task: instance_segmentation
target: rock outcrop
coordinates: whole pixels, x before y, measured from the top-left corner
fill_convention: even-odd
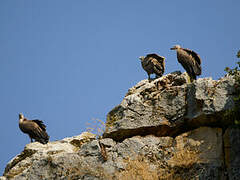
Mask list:
[[[120,141],[131,136],[153,134],[157,136],[175,136],[192,128],[193,129],[202,126],[224,126],[231,123],[222,116],[226,110],[233,108],[234,104],[233,98],[235,89],[234,86],[234,79],[230,76],[221,79],[217,81],[210,78],[203,78],[198,80],[191,84],[186,84],[186,75],[179,72],[176,72],[155,80],[150,83],[146,80],[141,81],[135,86],[130,89],[123,100],[120,105],[116,106],[107,116],[106,131],[103,137],[108,137],[118,141]]]
[[[227,76],[219,80],[213,80],[210,78],[203,78],[198,80],[191,84],[186,84],[186,75],[179,72],[175,72],[149,82],[147,79],[142,81],[130,89],[120,104],[107,114],[106,129],[102,137],[97,139],[93,134],[86,132],[78,136],[68,138],[43,145],[37,142],[26,145],[24,151],[11,160],[7,165],[4,174],[0,179],[14,179],[18,180],[25,179],[204,179],[240,179],[240,131],[239,127],[235,127],[232,120],[225,115],[234,107],[234,97],[236,93],[234,80],[231,76]]]

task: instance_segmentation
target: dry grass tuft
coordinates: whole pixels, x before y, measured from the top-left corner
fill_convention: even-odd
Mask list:
[[[127,166],[125,170],[120,172],[115,175],[116,179],[121,180],[126,180],[130,179],[135,180],[183,180],[194,179],[199,172],[203,170],[203,167],[201,167],[201,160],[199,156],[200,153],[196,150],[191,150],[187,148],[185,149],[179,150],[178,152],[174,154],[170,160],[165,164],[158,160],[153,158],[152,157],[149,163],[149,159],[144,156],[140,156],[135,160],[129,160],[131,159],[126,160]]]
[[[89,123],[86,123],[87,128],[87,132],[89,132],[93,134],[95,134],[98,139],[101,139],[102,135],[105,131],[105,124],[102,120],[98,119],[91,119],[93,120]]]
[[[203,170],[203,166],[201,166],[202,161],[200,156],[200,152],[199,151],[195,149],[191,149],[186,147],[186,148],[180,150],[175,153],[169,161],[168,159],[168,168],[162,173],[161,174],[161,178],[158,179],[180,180],[186,180],[195,179],[195,178],[199,172]]]
[[[195,150],[191,150],[188,148],[184,149],[179,150],[176,154],[175,152],[174,156],[168,161],[168,163],[171,167],[178,166],[178,167],[191,168],[194,164],[199,163],[203,162],[202,161],[199,155],[200,155],[199,151]]]
[[[170,159],[167,164],[164,164],[160,161],[156,159],[154,161],[153,159],[149,160],[146,156],[140,155],[135,159],[129,159],[123,161],[126,163],[125,169],[114,174],[107,174],[104,169],[100,164],[95,168],[87,164],[84,165],[82,164],[76,167],[71,167],[68,171],[67,176],[70,179],[79,179],[88,177],[101,179],[106,180],[186,180],[195,179],[199,175],[200,171],[204,171],[202,166],[196,162],[200,162],[197,151],[183,150],[176,154]]]
[[[125,170],[116,174],[116,179],[123,180],[149,180],[158,179],[158,175],[157,171],[153,169],[149,166],[149,162],[145,161],[146,160],[142,157],[140,156],[135,160],[129,160],[131,159],[126,160],[127,166]]]

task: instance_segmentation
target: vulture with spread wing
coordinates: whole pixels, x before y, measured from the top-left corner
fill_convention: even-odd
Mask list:
[[[28,134],[31,140],[32,143],[34,141],[31,139],[34,139],[39,142],[43,144],[47,144],[49,140],[49,137],[46,131],[46,127],[41,120],[27,120],[20,112],[19,117],[19,127],[23,133],[24,133]]]
[[[150,75],[152,74],[156,74],[156,78],[160,77],[164,74],[165,68],[165,57],[157,55],[158,54],[148,54],[146,57],[142,56],[138,58],[142,61],[141,62],[142,66],[145,71],[146,71],[148,75],[148,79],[150,80]]]

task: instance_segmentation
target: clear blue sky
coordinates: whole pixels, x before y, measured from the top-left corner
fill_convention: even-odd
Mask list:
[[[94,117],[105,121],[107,113],[115,106],[120,103],[128,89],[141,80],[147,78],[147,74],[142,69],[138,57],[150,53],[157,53],[166,57],[166,74],[178,70],[185,71],[177,62],[175,52],[169,50],[174,44],[179,44],[186,48],[192,49],[199,53],[202,59],[203,72],[201,77],[212,77],[216,80],[225,74],[224,70],[226,66],[234,67],[237,61],[236,54],[240,46],[240,26],[239,22],[240,12],[240,0],[205,0],[191,1],[129,0],[67,0],[43,0],[39,1],[1,0],[0,5],[0,108],[1,118],[0,135],[1,139],[0,158],[0,173],[2,173],[7,162],[23,150],[24,146],[31,141],[29,137],[21,132],[18,127],[18,113],[22,112],[29,119],[41,119],[46,123],[51,142],[69,136],[78,135],[86,129],[86,123],[91,122]]]

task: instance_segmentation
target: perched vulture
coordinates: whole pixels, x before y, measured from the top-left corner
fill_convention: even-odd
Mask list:
[[[39,142],[43,144],[44,144],[48,143],[49,137],[46,131],[46,127],[41,120],[27,120],[20,112],[19,117],[19,127],[23,133],[24,133],[28,134],[31,140],[32,143],[34,141],[31,139],[34,139]]]
[[[142,56],[139,57],[139,58],[141,61],[142,66],[145,71],[146,71],[148,75],[148,79],[150,80],[150,75],[152,74],[156,74],[156,78],[160,77],[164,74],[165,68],[165,57],[157,55],[158,54],[148,54],[146,57]]]
[[[237,57],[240,58],[240,49],[237,54]]]
[[[176,50],[177,52],[177,57],[178,61],[183,67],[186,71],[187,73],[190,77],[190,82],[194,80],[196,80],[196,76],[202,75],[201,74],[201,59],[199,55],[195,52],[189,49],[182,48],[178,45],[175,45],[175,46],[170,49],[172,50]]]

